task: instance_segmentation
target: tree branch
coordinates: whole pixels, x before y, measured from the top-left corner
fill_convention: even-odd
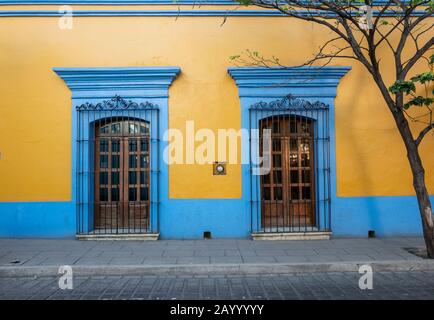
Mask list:
[[[431,123],[420,132],[416,140],[415,139],[415,143],[418,147],[421,142],[426,134],[431,130],[434,129],[434,123]]]
[[[415,53],[413,57],[412,57],[403,64],[404,66],[401,73],[402,78],[406,78],[405,77],[409,71],[414,65],[428,50],[432,50],[434,48],[432,48],[434,44],[434,37],[433,37],[429,40]]]

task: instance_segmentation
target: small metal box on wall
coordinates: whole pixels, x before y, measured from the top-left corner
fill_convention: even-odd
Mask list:
[[[226,163],[224,162],[214,162],[213,167],[213,175],[226,175],[227,173],[226,167]]]

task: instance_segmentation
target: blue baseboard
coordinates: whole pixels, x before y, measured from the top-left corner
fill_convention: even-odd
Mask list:
[[[382,196],[380,197],[338,197],[332,205],[332,218],[331,220],[333,235],[337,237],[342,236],[366,237],[369,230],[375,230],[376,235],[381,236],[418,236],[422,235],[421,219],[419,214],[416,197],[412,196]],[[434,197],[430,197],[433,203]]]
[[[202,239],[204,231],[210,231],[213,238],[245,238],[250,236],[250,213],[248,203],[240,199],[172,199],[162,204],[160,220],[160,238],[165,239]]]
[[[0,203],[0,237],[74,237],[76,232],[76,216],[75,203],[68,201],[66,202],[8,202]]]
[[[210,231],[213,238],[246,238],[250,236],[250,218],[249,203],[240,199],[172,199],[161,203],[160,228],[160,239],[203,239],[203,232]],[[369,230],[374,230],[377,236],[422,236],[422,228],[416,198],[411,196],[391,196],[389,197],[338,197],[332,203],[332,209],[331,224],[334,237],[366,237]],[[0,237],[74,237],[76,232],[76,216],[75,203],[71,202],[2,202],[0,206]],[[434,202],[434,196],[430,200]]]

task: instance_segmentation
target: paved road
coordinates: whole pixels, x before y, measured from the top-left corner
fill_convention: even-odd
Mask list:
[[[434,299],[434,272],[382,272],[373,274],[373,290],[360,290],[358,285],[360,274],[356,273],[322,273],[278,275],[243,276],[224,275],[220,276],[169,276],[161,277],[145,276],[141,277],[133,276],[111,276],[73,277],[73,290],[61,290],[58,285],[58,278],[54,277],[28,278],[0,278],[0,299],[171,299],[319,299]]]

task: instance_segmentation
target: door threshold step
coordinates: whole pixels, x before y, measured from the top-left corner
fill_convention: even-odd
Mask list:
[[[251,234],[253,240],[330,240],[332,232],[325,232],[314,231],[310,232],[286,232],[254,233]]]
[[[135,241],[152,240],[150,241],[158,240],[159,236],[159,233],[146,233],[142,234],[82,234],[76,235],[76,239],[81,240],[137,240]]]

